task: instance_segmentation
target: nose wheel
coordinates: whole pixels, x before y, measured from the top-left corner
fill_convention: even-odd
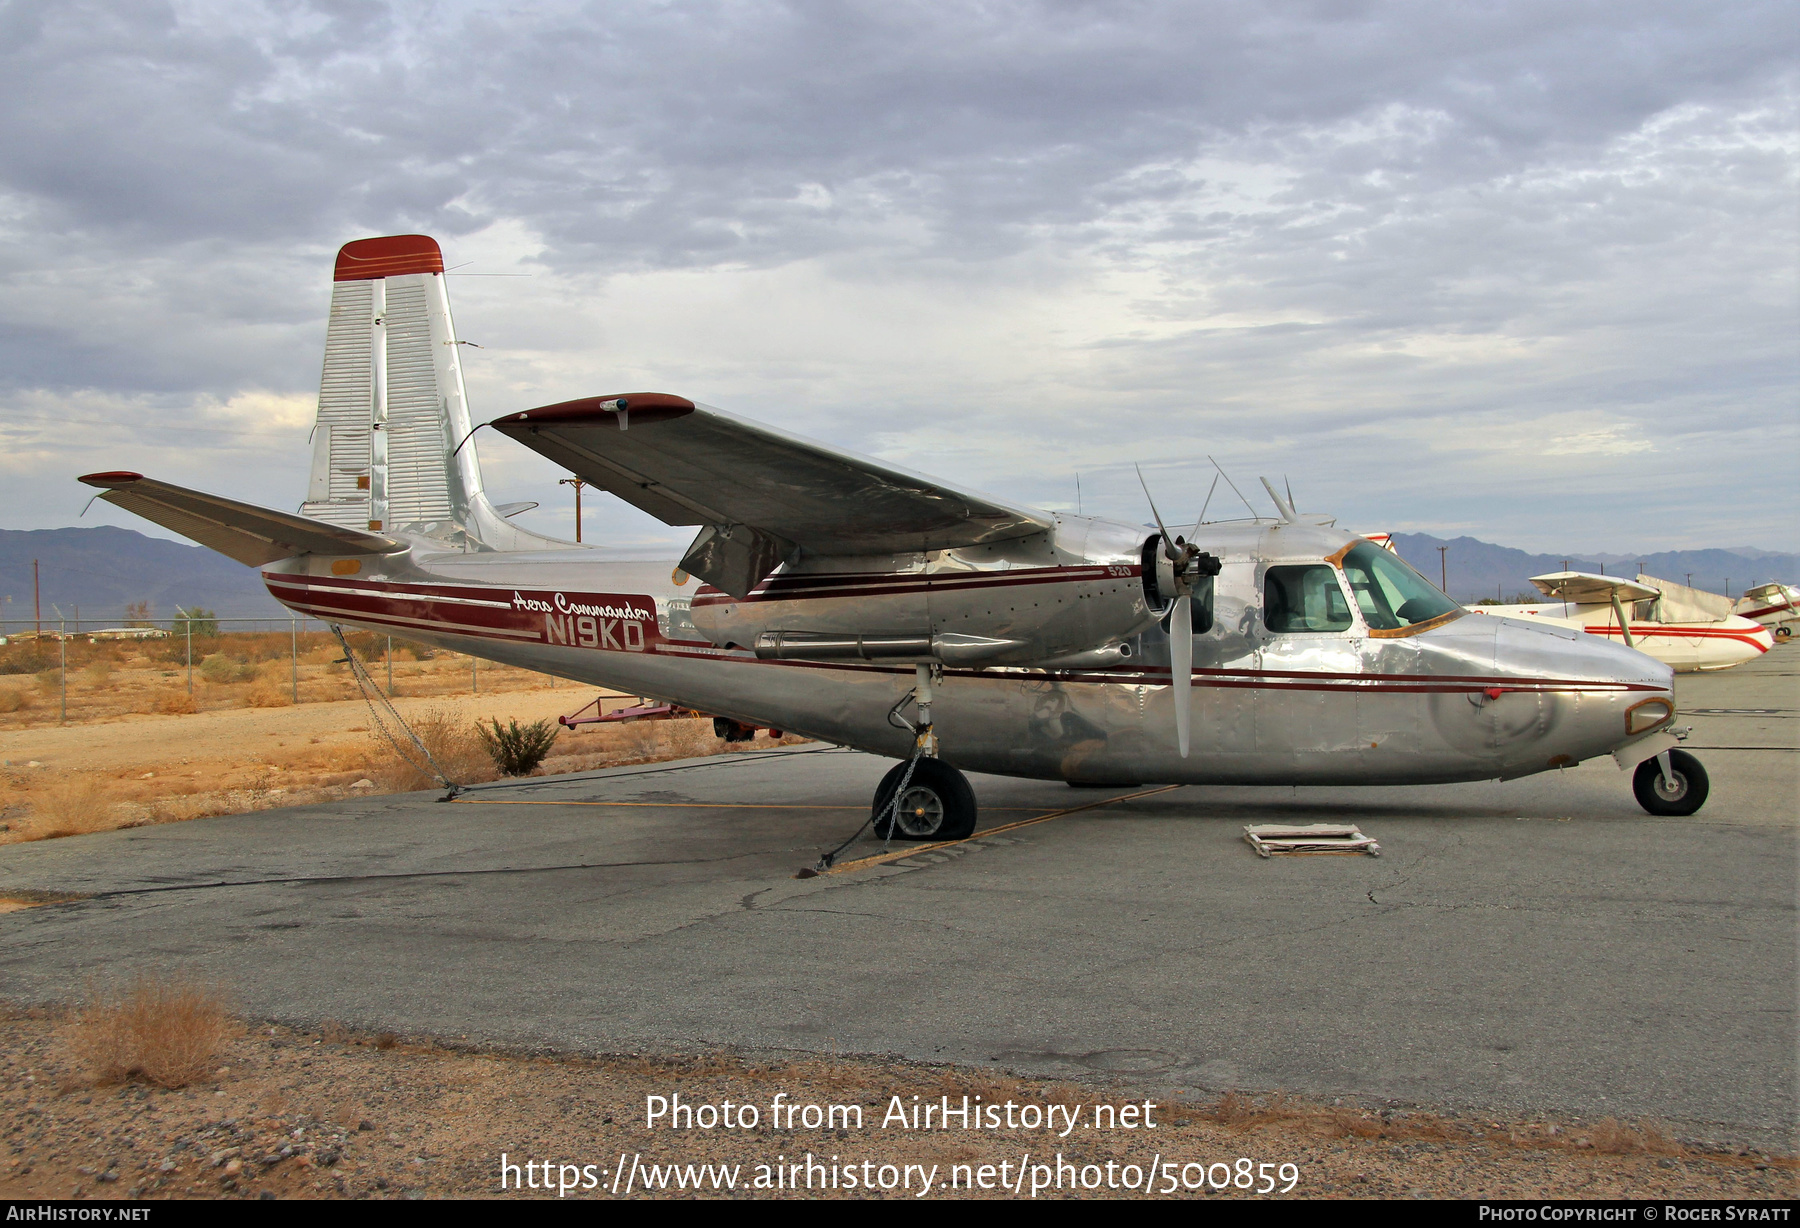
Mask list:
[[[1680,750],[1672,750],[1646,760],[1638,765],[1633,776],[1633,793],[1645,812],[1661,817],[1682,817],[1694,814],[1705,804],[1709,791],[1709,780],[1700,762],[1690,753]]]

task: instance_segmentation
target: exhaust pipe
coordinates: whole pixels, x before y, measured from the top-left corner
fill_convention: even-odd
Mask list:
[[[960,634],[864,636],[788,631],[770,631],[759,634],[753,648],[758,660],[836,660],[938,662],[946,664],[973,664],[1028,648],[1023,641],[987,638]]]

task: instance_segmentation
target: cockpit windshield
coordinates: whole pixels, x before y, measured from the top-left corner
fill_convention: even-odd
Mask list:
[[[1373,631],[1398,630],[1460,611],[1461,607],[1425,579],[1395,554],[1364,540],[1348,550],[1340,564],[1367,626]]]

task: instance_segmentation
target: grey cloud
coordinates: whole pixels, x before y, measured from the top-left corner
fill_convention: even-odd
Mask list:
[[[1151,3],[535,5],[527,9],[339,3],[0,3],[0,269],[0,423],[9,391],[93,389],[169,402],[257,387],[300,392],[316,382],[331,251],[357,235],[419,229],[454,243],[503,219],[543,237],[544,290],[602,286],[618,272],[821,263],[847,285],[930,280],[945,294],[1012,279],[1051,299],[1096,269],[1143,273],[1143,332],[1096,338],[1066,398],[1106,405],[1146,440],[1180,423],[1179,456],[1200,456],[1209,440],[1252,451],[1277,419],[1306,456],[1424,454],[1357,434],[1367,423],[1606,410],[1711,462],[1744,445],[1743,421],[1779,415],[1792,377],[1794,22],[1778,2],[1703,10],[1686,3]],[[927,388],[865,391],[811,410],[852,446],[898,419],[941,430],[968,411]],[[1081,414],[1048,405],[1025,371],[983,403],[997,422],[1084,439]],[[571,330],[528,309],[492,328],[521,347]],[[1497,343],[1454,364],[1407,348],[1425,336]],[[1634,454],[1594,488],[1644,482],[1651,460]],[[1670,129],[1657,148],[1620,149],[1659,115]],[[810,376],[767,374],[766,386],[803,386]],[[1248,167],[1276,177],[1233,193]]]

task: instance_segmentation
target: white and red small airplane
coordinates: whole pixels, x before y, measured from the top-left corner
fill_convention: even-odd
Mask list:
[[[1760,656],[1774,645],[1770,629],[1759,623],[1732,613],[1730,599],[1642,574],[1635,579],[1566,570],[1531,578],[1531,583],[1547,596],[1546,602],[1500,606],[1470,606],[1472,612],[1568,626],[1631,647],[1671,666],[1677,673],[1728,669]]]
[[[1788,640],[1800,621],[1800,587],[1771,582],[1751,587],[1737,602],[1733,611],[1739,617],[1751,620],[1769,629],[1775,639]]]

